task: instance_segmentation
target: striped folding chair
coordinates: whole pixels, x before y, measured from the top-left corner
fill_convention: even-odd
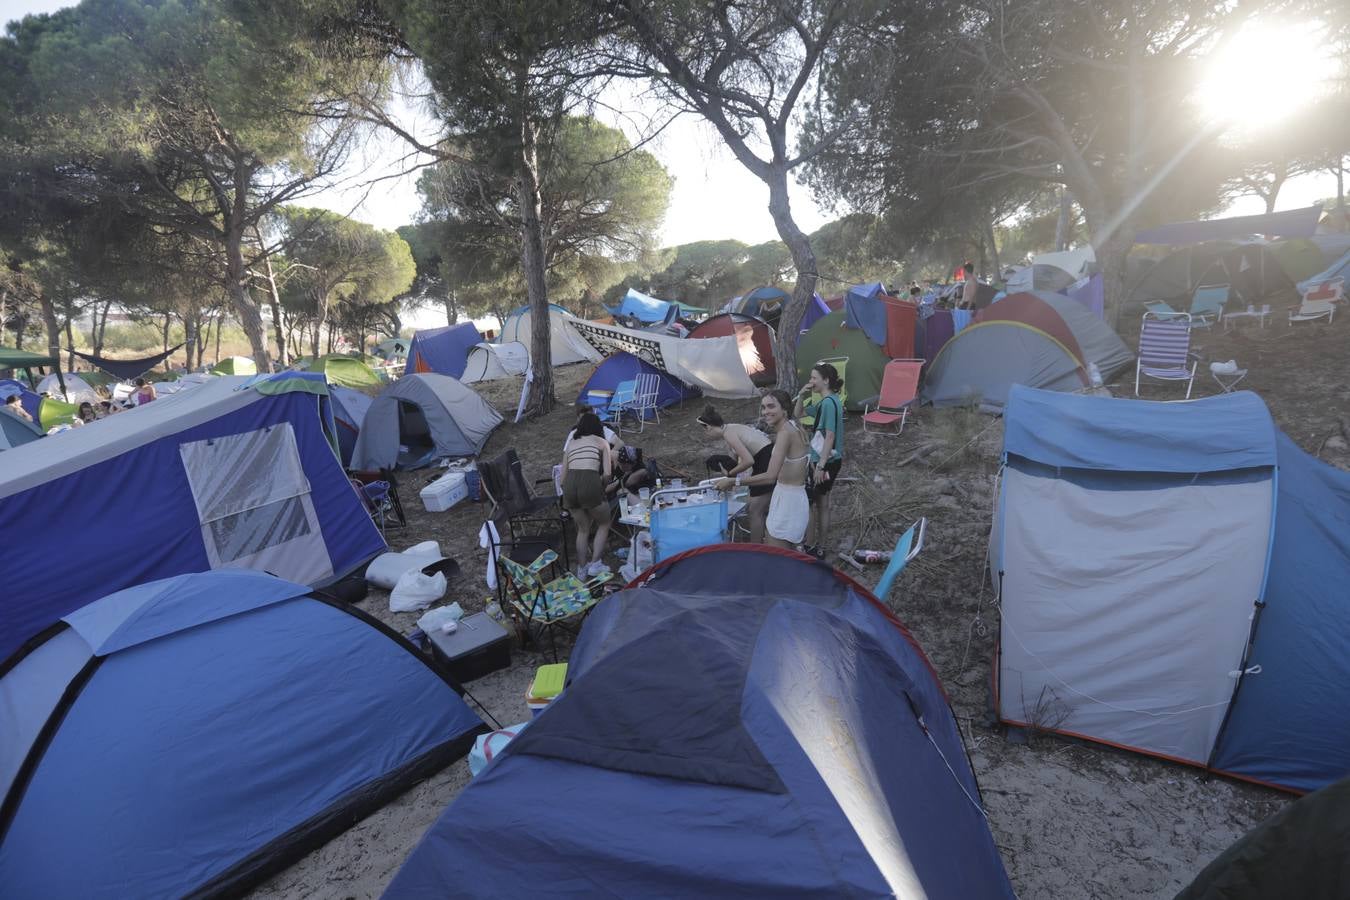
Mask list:
[[[1190,397],[1198,361],[1191,357],[1190,350],[1191,327],[1188,314],[1182,314],[1182,318],[1160,319],[1148,312],[1143,318],[1136,370],[1136,395],[1138,397],[1141,377],[1147,377],[1165,381],[1183,381],[1187,382],[1186,399]]]

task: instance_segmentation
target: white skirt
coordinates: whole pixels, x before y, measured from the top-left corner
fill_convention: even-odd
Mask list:
[[[809,520],[809,501],[804,485],[788,485],[778,484],[774,487],[766,520],[766,530],[769,535],[777,539],[794,544],[800,543],[804,538]]]

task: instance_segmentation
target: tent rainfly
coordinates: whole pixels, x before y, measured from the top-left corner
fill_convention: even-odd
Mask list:
[[[578,319],[562,307],[550,303],[549,322],[550,350],[550,364],[555,367],[586,361],[594,363],[601,359],[601,354],[595,352],[566,325]],[[502,326],[502,332],[496,344],[520,343],[532,354],[532,314],[528,306],[523,306],[508,315]]]
[[[776,364],[774,356],[774,332],[771,326],[762,319],[749,315],[737,313],[723,313],[713,316],[695,326],[688,335],[687,339],[701,339],[730,336],[736,337],[740,357],[748,375],[756,386],[762,387],[771,386],[776,382]]]
[[[699,548],[663,562],[590,613],[569,661],[568,684],[558,699],[491,762],[435,822],[389,886],[390,897],[930,897],[1011,898],[1012,890],[988,826],[955,721],[937,678],[921,649],[886,606],[848,577],[792,551],[741,544]],[[543,796],[574,798],[574,802],[539,803]]]
[[[471,348],[482,340],[482,336],[471,322],[435,328],[419,330],[415,333],[408,351],[405,373],[434,373],[458,379],[464,372],[467,356]]]
[[[1002,609],[995,687],[997,715],[1005,722],[1056,731],[1298,792],[1317,789],[1350,773],[1350,608],[1344,601],[1350,574],[1350,475],[1311,458],[1276,428],[1259,396],[1246,391],[1178,404],[1061,394],[1015,386],[1005,412],[1004,467],[990,539],[990,568]]]
[[[529,351],[525,345],[515,342],[497,344],[485,342],[480,342],[469,351],[464,374],[460,380],[466,384],[499,379],[526,374],[529,364]]]
[[[0,666],[0,798],[0,881],[10,897],[134,897],[237,896],[465,753],[484,725],[459,697],[454,683],[434,670],[410,644],[354,606],[309,593],[308,588],[257,572],[221,571],[179,576],[131,587],[74,610]]]
[[[253,379],[226,376],[55,437],[7,451],[0,472],[0,526],[9,552],[26,564],[14,567],[0,596],[0,659],[65,615],[106,592],[173,575],[222,568],[254,568],[307,584],[320,584],[351,571],[384,549],[384,542],[346,478],[334,450],[328,388],[320,375],[289,372]],[[115,552],[82,555],[72,566],[65,536],[72,521],[92,533],[135,535],[135,540]]]

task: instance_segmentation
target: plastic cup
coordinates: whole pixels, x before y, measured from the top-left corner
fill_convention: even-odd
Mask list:
[[[650,500],[650,489],[646,487],[639,488],[639,498],[644,505]]]

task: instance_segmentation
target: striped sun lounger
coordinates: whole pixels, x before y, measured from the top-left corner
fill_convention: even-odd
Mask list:
[[[1190,397],[1198,361],[1190,357],[1190,336],[1191,328],[1188,315],[1182,314],[1184,318],[1159,319],[1151,314],[1146,314],[1143,319],[1136,370],[1136,396],[1139,396],[1140,377],[1147,377],[1165,381],[1183,381],[1187,382],[1186,399]]]

